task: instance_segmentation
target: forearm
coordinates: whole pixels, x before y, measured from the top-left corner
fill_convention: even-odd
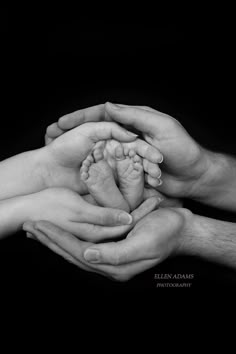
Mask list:
[[[14,197],[20,195],[29,194],[41,190],[45,188],[44,175],[44,167],[46,156],[45,148],[36,150],[30,151],[17,155],[5,160],[0,163],[0,200],[9,198]]]
[[[10,235],[20,230],[22,226],[22,225],[27,219],[27,209],[29,209],[28,202],[28,198],[27,196],[23,196],[21,197],[17,197],[4,200],[0,200],[0,240],[5,237]]]
[[[192,198],[200,202],[216,207],[232,211],[236,211],[236,158],[219,153],[215,153],[205,150],[204,164],[206,165],[206,170],[194,185],[192,192]]]
[[[231,267],[236,268],[236,224],[217,220],[195,215],[193,215],[188,222],[183,235],[180,249],[179,250],[182,254],[198,256],[215,262],[224,264]]]

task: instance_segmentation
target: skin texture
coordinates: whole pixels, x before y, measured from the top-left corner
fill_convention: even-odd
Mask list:
[[[27,223],[24,228],[28,232],[54,252],[60,255],[68,261],[85,270],[98,273],[117,281],[126,281],[138,274],[158,264],[168,257],[180,255],[192,255],[201,257],[236,268],[236,241],[235,237],[236,229],[236,225],[232,223],[201,217],[193,214],[188,210],[181,208],[161,208],[150,213],[139,221],[126,238],[120,241],[107,243],[93,244],[81,241],[71,234],[50,223],[42,221],[31,224]]]
[[[55,225],[39,222],[26,229],[51,249],[77,265],[83,264],[87,270],[94,271],[119,281],[126,281],[141,272],[156,265],[167,257],[180,254],[195,255],[234,267],[236,267],[236,224],[211,219],[192,214],[188,209],[168,207],[150,213],[137,223],[125,239],[121,241],[89,245],[75,239],[73,235],[61,230]],[[52,127],[48,129],[47,138],[52,140],[66,131],[87,121],[113,120],[123,125],[131,126],[142,135],[147,142],[161,151],[164,155],[163,172],[163,184],[158,189],[171,197],[189,197],[210,205],[216,206],[233,211],[236,210],[236,187],[235,183],[236,164],[235,159],[219,154],[209,152],[198,145],[189,135],[179,122],[171,117],[147,107],[135,107],[107,104],[79,111],[64,117],[57,124],[57,131]]]
[[[90,152],[98,141],[109,139],[116,139],[125,142],[130,142],[135,140],[136,136],[132,135],[123,128],[112,122],[103,122],[101,123],[87,123],[82,126],[72,130],[61,136],[46,147],[36,150],[23,153],[5,160],[0,163],[0,199],[5,199],[19,195],[23,195],[33,193],[51,187],[66,187],[71,189],[80,193],[86,193],[86,187],[80,180],[80,171],[81,163]]]
[[[236,163],[235,158],[221,154],[211,152],[203,148],[189,136],[187,132],[179,122],[172,117],[155,110],[149,107],[140,106],[115,105],[110,103],[99,105],[74,112],[60,118],[58,122],[50,126],[47,131],[46,139],[51,141],[57,136],[62,134],[66,131],[86,122],[91,121],[114,121],[130,128],[142,135],[147,142],[158,149],[164,155],[164,161],[162,165],[162,176],[163,184],[157,189],[170,197],[181,198],[191,198],[212,206],[234,211],[236,210],[236,181],[235,177],[236,169]],[[148,183],[152,186],[156,188],[155,182],[149,179]]]

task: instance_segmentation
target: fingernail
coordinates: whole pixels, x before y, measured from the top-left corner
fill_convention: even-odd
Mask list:
[[[160,160],[159,163],[162,163],[164,159],[163,155],[162,155]]]
[[[34,228],[34,222],[30,221],[28,221],[24,223],[22,227],[23,230],[26,231],[29,229],[27,228]]]
[[[133,137],[137,138],[138,136],[138,135],[129,131],[127,131],[127,134]]]
[[[120,223],[120,224],[125,225],[129,225],[131,224],[133,220],[131,215],[126,213],[121,213],[118,218],[118,219]]]
[[[110,102],[107,103],[111,106],[111,108],[115,110],[119,110],[121,108],[119,106]]]
[[[159,182],[158,186],[161,186],[163,183],[164,182],[160,179],[159,178]]]
[[[34,239],[34,237],[31,233],[27,232],[26,233],[26,237],[32,239]]]
[[[94,249],[87,249],[84,254],[84,257],[86,261],[93,263],[98,263],[100,260],[100,252],[98,250]]]

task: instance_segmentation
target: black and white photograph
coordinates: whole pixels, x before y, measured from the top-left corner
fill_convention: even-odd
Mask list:
[[[201,11],[201,16],[190,12],[181,18],[175,14],[155,8],[142,8],[131,11],[119,4],[105,11],[94,7],[88,8],[57,5],[53,8],[21,7],[20,11],[5,7],[1,9],[1,83],[2,89],[0,143],[0,249],[1,281],[6,296],[17,292],[25,296],[54,292],[65,293],[77,298],[82,294],[102,295],[152,293],[156,299],[163,294],[174,295],[213,291],[226,293],[236,291],[236,176],[234,87],[235,45],[234,24],[227,15],[222,14],[221,21],[213,12],[209,15]]]

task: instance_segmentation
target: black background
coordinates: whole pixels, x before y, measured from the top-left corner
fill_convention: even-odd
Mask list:
[[[42,146],[46,127],[67,112],[108,101],[120,103],[147,105],[172,115],[179,120],[199,143],[210,149],[235,154],[234,105],[234,41],[234,26],[229,14],[221,11],[206,13],[205,8],[198,12],[194,9],[180,16],[175,12],[163,11],[159,8],[130,10],[121,5],[105,11],[92,6],[89,8],[79,7],[71,9],[58,6],[54,8],[1,9],[1,82],[2,90],[0,144],[0,158],[4,159],[15,154]],[[94,274],[86,273],[71,265],[36,242],[26,239],[24,234],[20,233],[2,241],[0,249],[0,258],[2,282],[7,294],[16,291],[24,296],[29,292],[33,297],[39,292],[51,291],[64,292],[78,296],[83,293],[110,294],[115,292],[144,291],[154,291],[157,295],[164,291],[172,293],[173,289],[161,290],[155,289],[154,273],[193,273],[195,277],[191,291],[185,288],[184,292],[217,289],[224,292],[234,289],[236,284],[235,272],[227,268],[190,257],[180,257],[166,261],[156,268],[142,274],[127,283],[122,284],[113,282]],[[235,221],[235,216],[188,202],[187,206],[197,213],[226,220]]]

